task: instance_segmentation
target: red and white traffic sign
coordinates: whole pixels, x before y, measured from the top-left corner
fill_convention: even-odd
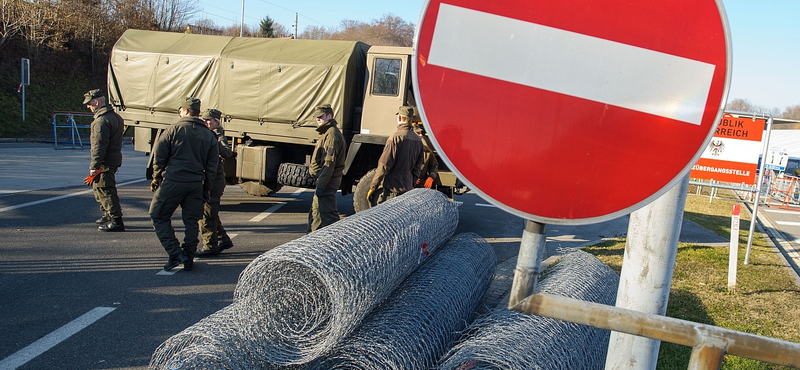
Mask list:
[[[604,221],[627,214],[659,197],[684,176],[712,136],[717,115],[721,115],[729,81],[729,34],[721,3],[714,0],[677,0],[657,2],[632,2],[625,0],[533,0],[529,1],[429,0],[420,22],[414,49],[413,77],[418,106],[435,144],[448,166],[472,189],[497,206],[529,219],[551,224],[582,224]]]

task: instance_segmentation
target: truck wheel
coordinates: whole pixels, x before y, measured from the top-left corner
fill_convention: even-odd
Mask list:
[[[316,178],[310,176],[308,166],[294,163],[282,163],[278,170],[278,178],[277,180],[279,184],[301,188],[308,188],[312,189],[316,188]]]
[[[376,169],[372,169],[365,174],[359,181],[353,194],[354,197],[353,201],[354,209],[356,213],[367,209],[372,208],[366,198],[371,183],[375,175]]]
[[[239,184],[244,191],[250,195],[264,197],[269,195],[280,190],[280,184],[273,184],[272,186],[268,186],[255,181],[247,181]]]

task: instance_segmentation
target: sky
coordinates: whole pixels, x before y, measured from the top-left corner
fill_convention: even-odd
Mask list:
[[[800,21],[800,0],[723,0],[730,29],[732,44],[732,72],[728,100],[746,99],[756,106],[782,111],[791,106],[800,105],[800,31],[797,26]],[[295,30],[295,14],[298,18],[297,33],[302,33],[306,26],[320,26],[328,28],[337,28],[343,20],[354,20],[368,23],[390,13],[416,25],[426,4],[426,0],[402,0],[398,1],[372,0],[294,0],[290,1],[270,0],[244,0],[244,24],[256,29],[263,18],[268,16],[291,31]],[[198,0],[198,17],[211,19],[218,26],[239,25],[242,17],[242,2],[227,0]]]

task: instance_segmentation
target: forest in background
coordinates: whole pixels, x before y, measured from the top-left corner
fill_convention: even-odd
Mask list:
[[[199,10],[195,0],[0,0],[0,112],[4,113],[0,127],[0,138],[41,138],[50,136],[52,112],[69,111],[85,112],[86,108],[82,104],[82,94],[91,88],[105,88],[109,55],[115,42],[126,29],[137,29],[237,36],[241,33],[246,37],[295,37],[285,26],[275,22],[265,14],[257,28],[233,26],[225,27],[218,26],[208,19],[198,19]],[[361,41],[371,45],[412,46],[415,25],[389,13],[378,19],[368,22],[342,20],[337,28],[310,26],[296,37],[301,39]],[[783,109],[762,107],[745,99],[730,99],[726,109],[739,111],[772,113],[776,117],[800,120],[800,104]],[[25,122],[22,118],[22,95],[20,88],[22,58],[30,59],[30,86],[25,87]]]

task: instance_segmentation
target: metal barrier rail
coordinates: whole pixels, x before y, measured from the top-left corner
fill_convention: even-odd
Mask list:
[[[75,117],[93,117],[93,113],[82,112],[57,111],[53,113],[51,120],[53,140],[55,149],[72,149],[79,148],[83,149],[84,145],[91,145],[88,143],[84,144],[82,137],[87,137],[91,134],[88,131],[81,134],[80,130],[90,130],[91,125],[81,124],[76,124]],[[66,117],[66,122],[57,122],[60,117]],[[60,134],[66,135],[66,140],[60,140],[59,137]],[[59,144],[68,144],[72,146],[59,147]],[[65,133],[58,130],[62,130],[66,129]]]
[[[774,199],[781,202],[779,208],[790,209],[790,205],[796,206],[800,205],[800,182],[800,178],[794,176],[784,175],[782,176],[772,178],[767,205],[770,205],[770,201]]]
[[[673,318],[646,313],[554,295],[540,293],[529,296],[512,308],[517,311],[561,320],[608,330],[660,340],[686,346],[693,347],[688,369],[702,370],[719,369],[724,355],[727,353],[732,355],[796,368],[800,368],[800,344]]]

